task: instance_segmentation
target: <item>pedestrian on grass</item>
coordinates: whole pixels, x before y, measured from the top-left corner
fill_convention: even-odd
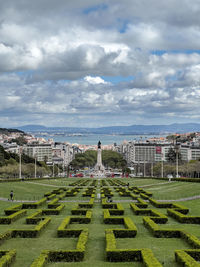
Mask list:
[[[11,201],[13,201],[14,197],[13,189],[12,191],[11,189],[10,196]]]

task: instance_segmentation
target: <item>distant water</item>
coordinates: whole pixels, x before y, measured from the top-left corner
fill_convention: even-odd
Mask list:
[[[129,141],[140,140],[144,140],[153,137],[157,137],[161,135],[116,135],[96,134],[85,134],[83,135],[34,135],[37,137],[44,137],[47,141],[47,139],[51,138],[56,142],[67,142],[73,144],[93,145],[96,145],[100,139],[102,145],[107,145],[116,143],[117,145],[121,144],[124,140]]]

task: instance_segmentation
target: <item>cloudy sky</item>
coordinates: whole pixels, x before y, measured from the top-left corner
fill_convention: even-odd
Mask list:
[[[170,0],[166,1],[152,0],[83,0],[33,0],[0,0],[0,127],[15,127],[30,124],[39,124],[49,126],[68,126],[95,127],[113,125],[153,124],[168,124],[178,122],[200,122],[200,0]]]

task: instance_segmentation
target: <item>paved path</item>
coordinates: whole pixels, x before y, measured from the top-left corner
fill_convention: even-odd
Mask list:
[[[38,185],[50,187],[63,187],[61,186],[69,187],[66,185],[58,185],[60,186],[56,185],[45,184],[41,183],[33,182],[26,181],[25,183],[37,184]]]
[[[197,196],[194,196],[183,198],[178,199],[174,200],[176,199],[162,200],[156,200],[159,202],[172,202],[187,201],[191,200],[200,199],[200,195],[195,195]],[[12,200],[14,201],[9,200],[6,198],[4,198],[0,197],[0,201],[2,201],[14,203],[32,203],[37,201],[39,200]],[[114,203],[123,203],[134,202],[138,202],[135,200],[122,199],[120,200],[113,200]],[[88,200],[79,200],[75,199],[77,200],[67,200],[59,201],[64,203],[67,202],[84,202],[82,203],[86,202],[87,204]],[[96,201],[95,199],[95,202],[99,202],[98,198]],[[146,200],[145,200],[145,201],[149,202]]]

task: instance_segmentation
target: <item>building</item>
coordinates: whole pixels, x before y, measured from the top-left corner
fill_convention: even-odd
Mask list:
[[[166,162],[168,161],[168,154],[170,150],[171,149],[176,150],[174,144],[170,143],[161,143],[139,142],[135,142],[129,141],[131,142],[124,143],[119,147],[117,148],[127,162],[129,166],[132,166],[137,163],[137,164],[144,163],[154,163],[163,161]],[[188,145],[182,144],[178,144],[177,148],[179,152],[181,155],[181,160],[186,162],[192,160],[199,160],[200,158],[200,146]]]
[[[44,161],[48,163],[52,163],[52,149],[51,144],[28,144],[23,146],[23,153],[29,156],[30,157],[35,158],[36,156],[37,161]]]
[[[57,142],[55,142],[52,146],[52,151],[53,163],[65,166],[68,166],[71,161],[73,160],[74,156],[74,151],[73,147],[72,147],[68,144]]]
[[[2,146],[4,147],[5,151],[8,151],[6,152],[12,153],[19,154],[19,146],[15,143],[3,143]]]

